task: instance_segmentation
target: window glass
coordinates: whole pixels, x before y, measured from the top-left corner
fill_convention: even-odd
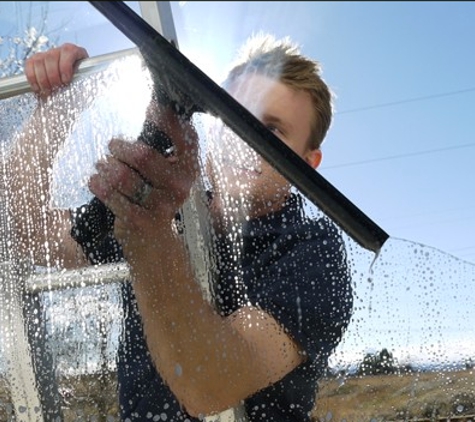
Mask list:
[[[87,2],[5,2],[0,5],[0,70],[5,78],[22,75],[25,57],[69,41],[86,47],[92,59],[103,56],[102,62],[41,104],[32,92],[6,96],[0,101],[2,162],[0,317],[0,420],[130,421],[169,420],[246,421],[269,420],[324,421],[474,418],[474,393],[473,254],[470,185],[473,154],[473,58],[467,53],[473,34],[474,4],[451,2],[368,3],[360,2],[170,2],[184,76],[146,62],[133,42]],[[263,59],[251,71],[227,84],[224,80],[241,44],[262,30],[279,39],[288,36],[299,45],[301,53],[320,62],[323,78],[333,95],[333,118],[320,149],[323,157],[308,148],[314,114],[309,96],[282,83],[274,66],[262,73]],[[171,134],[177,150],[158,167],[138,167],[131,154],[122,156],[124,174],[132,176],[120,185],[120,201],[132,212],[115,216],[90,191],[90,179],[98,170],[96,163],[110,156],[110,138],[123,138],[133,146],[137,137],[146,142],[166,141]],[[197,172],[188,197],[170,222],[173,240],[162,223],[165,207],[150,221],[146,207],[157,207],[159,195]],[[365,236],[375,228],[388,233],[378,247],[369,247],[354,230],[369,221]],[[145,204],[131,191],[138,174],[153,186]],[[194,80],[185,57],[209,77],[208,90],[186,81]],[[154,117],[146,114],[152,95],[165,107]],[[181,240],[189,266],[183,264],[173,239]],[[140,2],[124,2],[140,15]],[[196,155],[185,153],[196,139]],[[184,396],[179,383],[187,379]],[[197,283],[200,295],[190,293]],[[233,97],[222,95],[220,85]],[[227,97],[229,107],[218,104]]]

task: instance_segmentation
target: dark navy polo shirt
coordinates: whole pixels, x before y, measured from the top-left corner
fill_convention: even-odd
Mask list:
[[[239,236],[217,236],[215,247],[216,271],[213,289],[216,307],[224,315],[229,315],[241,306],[251,304],[273,316],[304,351],[305,361],[280,381],[246,399],[244,404],[249,421],[310,421],[310,414],[314,407],[318,380],[328,365],[328,358],[338,343],[350,320],[353,303],[352,288],[344,244],[337,228],[325,217],[314,219],[305,217],[301,199],[294,194],[284,208],[278,212],[249,221],[234,231]],[[123,295],[125,321],[118,354],[119,394],[123,421],[174,421],[195,420],[183,412],[173,395],[155,370],[147,349],[131,285],[124,282]],[[110,237],[98,248],[82,247],[93,263],[122,259],[119,245]]]

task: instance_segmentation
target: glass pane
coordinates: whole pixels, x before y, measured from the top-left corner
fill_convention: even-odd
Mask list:
[[[471,231],[473,225],[470,176],[473,153],[471,114],[473,107],[473,60],[469,52],[475,9],[471,3],[261,2],[171,2],[181,51],[217,82],[222,82],[238,47],[255,31],[267,31],[302,43],[302,52],[322,62],[325,80],[336,94],[334,120],[322,146],[323,161],[317,170],[391,235],[377,254],[366,249],[294,185],[285,201],[285,213],[267,212],[283,200],[285,182],[260,155],[217,116],[196,113],[190,121],[199,138],[198,159],[200,178],[173,224],[185,240],[195,278],[201,285],[206,302],[223,318],[240,308],[251,318],[249,306],[264,310],[298,341],[308,359],[274,385],[246,399],[219,420],[402,420],[473,419],[475,412],[473,285],[475,277]],[[48,232],[41,246],[43,262],[35,261],[35,250],[28,250],[29,266],[14,229],[18,221],[34,234],[34,222],[47,229],[49,213],[27,207],[14,215],[2,212],[0,315],[0,420],[120,420],[120,405],[124,420],[185,420],[189,416],[170,394],[148,357],[125,263],[113,251],[98,265],[66,272],[55,254],[64,239],[55,231]],[[131,53],[91,76],[82,76],[44,108],[43,115],[57,128],[73,117],[77,118],[50,170],[41,168],[38,155],[12,169],[9,159],[19,134],[37,105],[33,95],[27,94],[0,101],[2,160],[2,207],[11,212],[15,178],[33,168],[36,179],[22,189],[41,190],[50,173],[52,206],[63,211],[77,210],[93,198],[87,184],[97,161],[107,155],[109,138],[119,136],[133,142],[141,132],[151,94],[151,79],[137,55]],[[133,46],[87,2],[43,2],[48,17],[55,6],[79,8],[85,26],[76,33],[62,22],[57,39],[85,45],[91,56]],[[225,349],[224,336],[213,333],[204,338],[201,317],[177,337],[195,341],[196,379],[219,354],[220,391],[240,387],[240,372],[228,365],[234,350]],[[260,84],[254,84],[244,98],[235,86],[230,91],[280,137],[285,138],[252,103]],[[259,322],[270,345],[279,333],[268,319]],[[24,16],[24,2],[5,2],[0,7],[13,7],[17,16]],[[284,356],[254,340],[276,361]],[[188,375],[180,362],[173,368],[177,378]],[[176,301],[186,315],[196,303]],[[96,23],[109,35],[93,36]],[[211,345],[204,357],[198,339]],[[38,131],[35,140],[46,139],[45,132]],[[15,20],[20,26],[30,26],[20,18]]]

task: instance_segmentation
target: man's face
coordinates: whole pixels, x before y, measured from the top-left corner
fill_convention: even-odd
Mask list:
[[[208,171],[216,194],[244,207],[248,217],[255,217],[280,208],[288,195],[290,188],[288,181],[249,146],[229,129],[222,125],[216,127],[209,144],[210,159],[208,165]],[[307,149],[314,113],[310,95],[306,92],[293,90],[282,83],[261,75],[243,76],[231,86],[229,93],[295,152],[315,168],[319,164],[321,151]]]

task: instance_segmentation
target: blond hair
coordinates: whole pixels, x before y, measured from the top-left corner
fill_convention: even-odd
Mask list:
[[[223,84],[223,88],[227,89],[241,76],[251,73],[257,73],[277,80],[294,89],[304,91],[310,94],[314,108],[315,115],[308,146],[313,149],[319,149],[331,124],[333,111],[333,94],[321,76],[322,69],[319,62],[308,58],[301,54],[299,46],[294,43],[287,37],[280,39],[268,34],[259,33],[250,37],[240,50]]]

